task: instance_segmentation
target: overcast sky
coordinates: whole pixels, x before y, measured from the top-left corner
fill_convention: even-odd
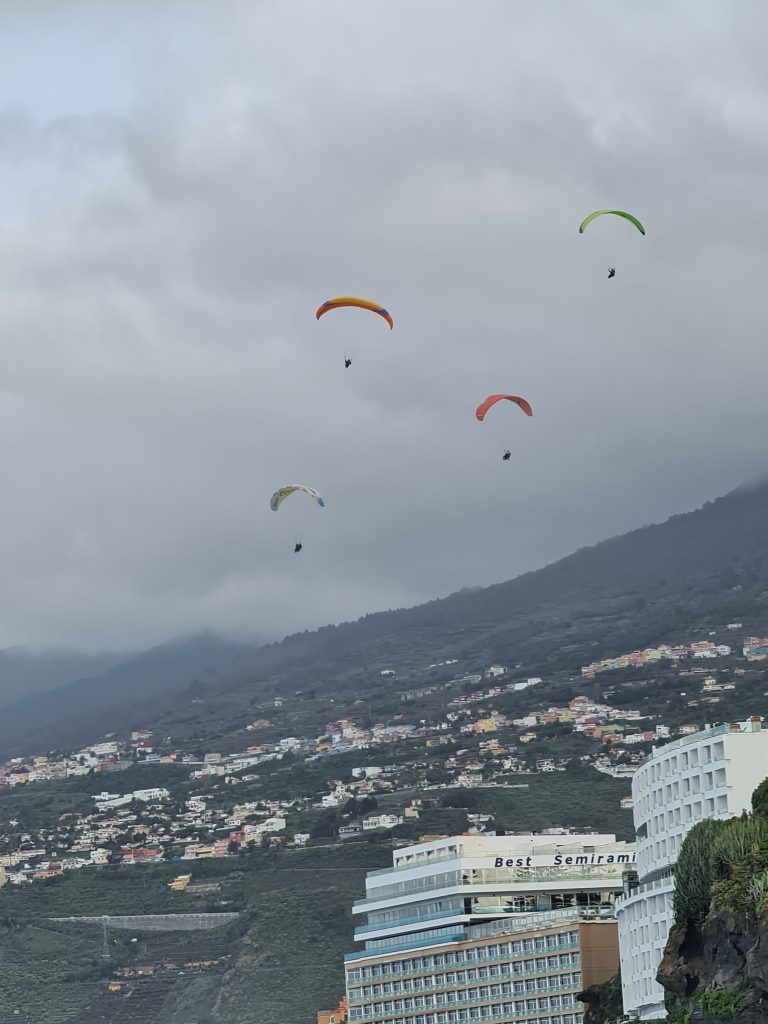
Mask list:
[[[763,2],[524,0],[242,0],[4,1],[0,28],[0,642],[126,649],[205,628],[267,638],[512,577],[603,538],[694,507],[765,471],[768,176],[768,9]],[[374,314],[344,309],[315,321],[314,310],[328,296],[351,293],[379,299],[394,315],[394,332]],[[296,495],[275,515],[267,507],[272,490],[287,482],[307,482],[325,495],[325,510]],[[524,394],[534,407],[532,420],[508,404],[476,423],[474,406],[495,390]],[[579,220],[599,206],[629,209],[645,221],[646,237],[618,218],[602,218],[579,237]]]

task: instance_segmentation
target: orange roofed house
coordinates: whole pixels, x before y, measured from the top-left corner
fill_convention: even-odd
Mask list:
[[[348,1020],[347,1005],[346,997],[342,997],[339,1004],[338,1008],[331,1010],[323,1010],[318,1012],[317,1017],[317,1024],[342,1024]]]

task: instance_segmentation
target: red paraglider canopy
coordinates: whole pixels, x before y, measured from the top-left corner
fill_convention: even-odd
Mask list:
[[[507,400],[513,402],[519,406],[526,415],[533,416],[531,405],[523,398],[518,396],[507,394],[496,394],[488,397],[479,405],[476,411],[476,416],[478,421],[482,421],[490,408],[498,402],[502,400]]]

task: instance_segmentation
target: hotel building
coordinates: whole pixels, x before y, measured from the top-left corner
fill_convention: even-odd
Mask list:
[[[622,886],[622,872],[634,864],[634,847],[608,835],[558,833],[499,836],[457,836],[396,850],[392,868],[368,874],[365,898],[354,905],[354,913],[367,917],[354,936],[365,948],[345,957],[349,1020],[355,1024],[458,1024],[463,1021],[490,1024],[581,1024],[584,1006],[575,998],[579,991],[614,974],[618,966],[618,940],[612,905]]]
[[[674,868],[683,840],[692,827],[703,819],[726,819],[751,809],[751,793],[768,774],[768,731],[763,730],[760,718],[745,722],[708,728],[654,749],[637,770],[632,781],[633,811],[637,840],[636,879],[627,886],[627,895],[617,900],[616,915],[618,920],[624,1014],[639,1021],[665,1017],[664,990],[655,980],[672,921],[672,898],[674,890]]]

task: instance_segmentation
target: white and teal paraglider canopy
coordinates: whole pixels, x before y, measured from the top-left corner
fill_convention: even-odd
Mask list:
[[[325,507],[325,501],[319,492],[313,488],[303,484],[289,484],[279,488],[272,496],[270,503],[270,507],[273,511],[277,511],[284,500],[294,492],[301,491],[305,493],[317,503],[321,507]]]

